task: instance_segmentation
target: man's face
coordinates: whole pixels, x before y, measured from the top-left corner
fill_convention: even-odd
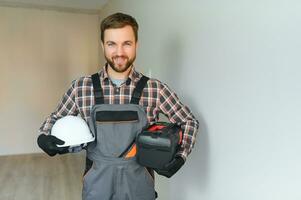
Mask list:
[[[104,40],[103,44],[104,54],[105,58],[114,71],[121,73],[126,71],[133,63],[136,57],[136,53],[137,45],[135,38],[134,32],[131,26],[126,26],[122,28],[110,29],[108,29],[104,31]]]

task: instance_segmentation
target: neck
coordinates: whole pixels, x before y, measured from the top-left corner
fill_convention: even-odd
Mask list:
[[[110,65],[108,65],[107,70],[107,72],[110,78],[117,79],[123,79],[123,80],[127,79],[132,68],[132,66],[128,68],[125,72],[118,72],[114,71]]]

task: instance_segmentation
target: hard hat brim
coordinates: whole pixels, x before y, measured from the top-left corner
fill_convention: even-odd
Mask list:
[[[81,144],[90,143],[88,142],[92,142],[96,139],[93,137],[92,138],[84,142],[76,143],[68,143],[66,142],[65,144],[61,145],[57,145],[57,147],[61,147],[76,146],[80,146]]]

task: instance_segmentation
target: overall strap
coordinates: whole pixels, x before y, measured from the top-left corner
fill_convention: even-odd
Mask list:
[[[100,80],[99,75],[100,74],[96,73],[91,76],[93,85],[93,88],[95,100],[95,104],[104,104],[104,98]]]
[[[143,75],[139,81],[138,82],[133,92],[132,97],[130,103],[133,104],[139,104],[140,98],[142,94],[142,90],[143,90],[146,84],[149,79],[149,78]]]

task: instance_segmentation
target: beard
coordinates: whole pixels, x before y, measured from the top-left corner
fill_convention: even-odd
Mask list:
[[[122,73],[128,70],[128,68],[132,66],[132,65],[135,60],[136,56],[135,56],[131,59],[130,59],[126,56],[115,56],[111,58],[108,58],[105,54],[105,58],[107,62],[115,72]],[[127,60],[125,64],[123,65],[119,65],[114,63],[114,60],[118,59],[122,58],[120,59],[125,59]]]

